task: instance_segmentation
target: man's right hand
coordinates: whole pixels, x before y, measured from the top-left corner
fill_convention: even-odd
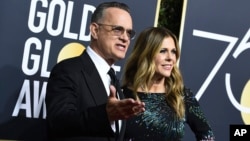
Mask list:
[[[113,121],[123,119],[127,119],[140,113],[145,111],[145,103],[138,100],[135,100],[131,98],[123,99],[121,100],[117,99],[116,94],[116,90],[114,86],[112,84],[110,87],[110,93],[107,104],[106,108],[108,116],[110,121]]]

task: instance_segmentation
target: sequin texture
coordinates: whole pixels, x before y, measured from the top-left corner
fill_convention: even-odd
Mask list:
[[[146,111],[134,117],[127,120],[127,124],[125,136],[128,139],[132,141],[173,141],[171,140],[177,141],[182,139],[184,135],[184,130],[186,122],[194,129],[195,133],[197,139],[205,139],[214,137],[213,133],[210,127],[207,122],[207,121],[198,105],[198,102],[191,96],[193,95],[188,94],[184,96],[184,100],[186,105],[186,119],[178,119],[174,113],[175,113],[170,107],[167,103],[165,99],[165,95],[162,93],[152,93],[148,94],[142,93],[137,93],[141,101],[145,102],[146,108],[145,106]],[[124,93],[126,97],[132,97],[132,91],[128,89],[124,89]]]

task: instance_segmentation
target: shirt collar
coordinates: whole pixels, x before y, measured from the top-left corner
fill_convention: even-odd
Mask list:
[[[89,46],[88,46],[86,50],[90,57],[94,63],[100,75],[101,74],[105,74],[103,73],[107,74],[108,70],[109,72],[110,67],[108,63],[99,55]],[[114,66],[113,64],[112,67]]]

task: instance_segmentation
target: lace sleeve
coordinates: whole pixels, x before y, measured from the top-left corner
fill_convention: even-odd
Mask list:
[[[215,139],[214,133],[213,132],[198,102],[194,96],[190,89],[185,88],[184,93],[184,98],[186,109],[186,117],[187,123],[190,127],[191,129],[194,133],[198,141],[214,141]]]

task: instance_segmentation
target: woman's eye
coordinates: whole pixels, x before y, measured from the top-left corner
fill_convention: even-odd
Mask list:
[[[172,53],[175,54],[178,52],[176,50],[172,50]]]
[[[160,50],[160,53],[164,53],[167,52],[167,49],[164,49]]]

